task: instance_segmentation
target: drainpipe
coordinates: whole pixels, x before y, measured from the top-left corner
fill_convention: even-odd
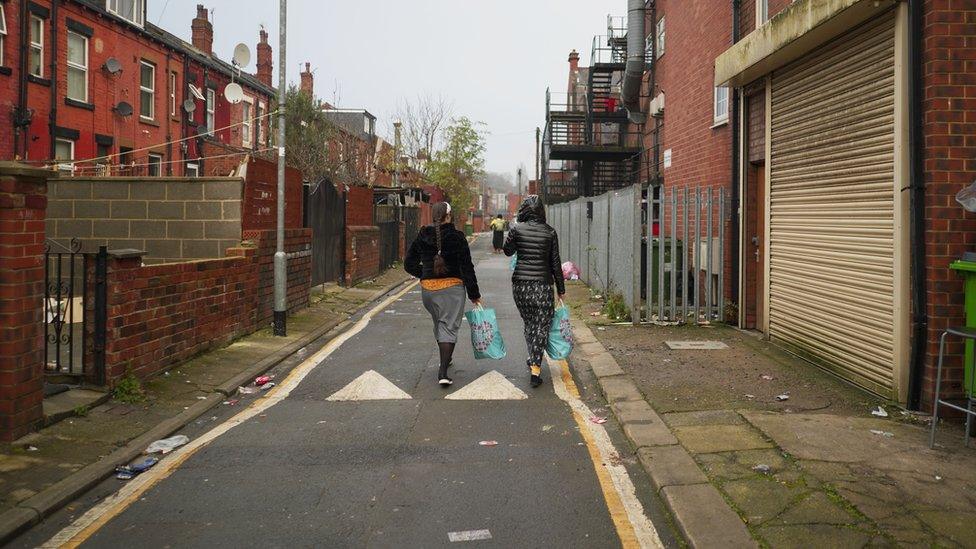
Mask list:
[[[643,124],[646,119],[646,113],[641,112],[640,95],[645,66],[645,20],[644,0],[628,0],[627,58],[622,91],[622,99],[631,122],[637,124]]]
[[[730,256],[732,262],[731,275],[731,289],[729,300],[733,303],[738,303],[739,285],[739,276],[740,222],[739,218],[741,197],[740,196],[740,130],[738,88],[730,86],[729,95],[732,151],[731,158],[731,220],[730,232],[731,237]],[[741,0],[732,0],[732,45],[740,41],[740,33],[739,29]]]
[[[58,7],[60,2],[57,0],[51,2],[51,12],[50,37],[51,44],[50,83],[50,97],[49,130],[50,138],[49,155],[50,159],[54,160],[56,148],[55,144],[57,120],[58,86],[58,75],[57,71],[58,67]]]
[[[13,126],[14,133],[15,155],[20,155],[22,160],[27,158],[29,126],[27,98],[27,62],[29,46],[29,29],[28,0],[22,0],[20,8],[20,50],[18,88],[18,104],[17,115]]]
[[[925,265],[926,258],[925,239],[926,230],[925,217],[925,188],[923,159],[924,153],[924,137],[922,123],[922,94],[924,79],[922,72],[923,12],[923,0],[909,0],[908,9],[910,73],[909,108],[909,126],[910,212],[911,282],[913,327],[908,395],[908,409],[918,410],[921,403],[922,384],[925,367],[928,326],[927,321],[927,295]]]

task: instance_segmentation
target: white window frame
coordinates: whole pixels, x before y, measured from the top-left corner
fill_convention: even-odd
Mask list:
[[[728,122],[730,108],[731,94],[728,86],[717,86],[714,88],[713,103],[713,122],[714,126],[722,125]],[[723,98],[719,97],[721,91],[724,91],[724,109],[723,106]]]
[[[253,97],[245,96],[241,104],[242,113],[241,124],[241,137],[243,146],[249,148],[253,148],[253,139],[254,135],[253,131],[254,101]]]
[[[4,66],[4,50],[5,42],[7,34],[7,30],[4,6],[1,2],[0,5],[0,66]]]
[[[756,23],[755,25],[757,28],[763,25],[769,18],[769,0],[756,0]]]
[[[213,137],[215,129],[215,113],[216,93],[213,88],[206,88],[205,93],[206,100],[205,101],[205,121],[207,128],[207,134]]]
[[[147,156],[147,169],[146,171],[147,175],[154,177],[162,176],[162,169],[163,155],[158,153],[149,153]],[[151,174],[151,169],[152,171],[155,159],[155,164],[158,171],[155,175]]]
[[[199,177],[199,164],[195,162],[187,162],[185,166],[184,175],[186,177]],[[192,169],[193,175],[189,175]]]
[[[666,31],[665,17],[663,15],[657,22],[655,26],[655,35],[657,42],[657,57],[659,58],[665,53]]]
[[[82,64],[71,62],[66,53],[66,63],[67,67],[66,74],[69,79],[72,70],[79,71],[84,75],[84,92],[83,97],[72,97],[69,91],[66,91],[66,96],[71,99],[85,103],[89,102],[88,70],[89,68],[89,40],[87,36],[69,30],[67,33],[67,38],[69,42],[74,37],[83,40],[84,63]],[[70,90],[70,86],[66,86],[66,90]]]
[[[44,19],[36,15],[31,14],[29,27],[28,31],[29,53],[28,59],[29,65],[32,64],[31,57],[35,50],[38,51],[39,59],[38,73],[31,72],[32,68],[28,66],[28,73],[38,78],[44,78],[44,29],[45,23]],[[35,20],[39,23],[39,42],[33,41],[33,24]]]
[[[130,22],[140,27],[144,26],[144,0],[131,0],[134,5],[133,14],[134,12],[135,19],[130,19],[122,15],[119,5],[120,1],[126,1],[124,0],[107,0],[106,5],[106,10],[122,19]]]
[[[171,118],[177,116],[177,77],[176,72],[171,71],[169,75],[169,92],[170,114]]]
[[[139,88],[140,94],[139,102],[140,106],[140,118],[144,120],[155,120],[155,108],[156,66],[150,62],[145,60],[140,60]],[[142,70],[147,67],[152,70],[151,87],[144,86],[142,82]],[[149,106],[150,110],[149,115],[144,114],[142,110],[143,105],[142,98],[143,93],[149,94],[150,98]]]
[[[259,100],[257,103],[257,109],[255,112],[257,127],[258,148],[267,147],[264,120],[266,112],[266,106],[264,102]]]
[[[75,150],[75,142],[72,140],[64,138],[55,138],[55,160],[58,161],[58,170],[64,172],[73,172],[74,168]],[[57,143],[68,143],[70,151],[69,158],[57,158]]]

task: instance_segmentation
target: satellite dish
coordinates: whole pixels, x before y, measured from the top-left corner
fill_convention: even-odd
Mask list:
[[[204,102],[205,98],[201,89],[195,85],[189,82],[188,87],[192,95],[198,99]]]
[[[109,57],[105,62],[103,66],[105,70],[112,74],[116,74],[121,72],[122,68],[121,63],[117,59],[113,57]]]
[[[224,96],[230,103],[235,104],[239,103],[244,99],[243,90],[240,85],[234,82],[231,82],[225,87],[224,92]]]
[[[183,102],[183,110],[188,113],[194,113],[196,106],[195,101],[191,99],[188,99]]]
[[[202,136],[209,135],[209,130],[207,125],[206,124],[202,124],[197,127],[197,132],[198,136]]]
[[[132,105],[124,101],[117,103],[114,109],[118,114],[124,117],[129,116],[133,114],[133,109]]]
[[[239,67],[244,67],[248,65],[250,60],[250,51],[248,46],[244,43],[240,43],[235,46],[233,56],[233,64]]]

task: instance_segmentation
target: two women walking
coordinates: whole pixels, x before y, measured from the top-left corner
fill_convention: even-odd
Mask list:
[[[449,204],[441,202],[432,207],[433,224],[423,228],[412,244],[405,260],[405,268],[408,273],[421,279],[423,305],[431,315],[440,356],[438,383],[445,387],[453,383],[448,373],[463,314],[465,294],[474,305],[480,305],[480,294],[468,244],[464,234],[453,227]],[[532,386],[537,387],[542,383],[541,370],[543,355],[547,347],[554,310],[553,285],[561,300],[565,292],[556,231],[546,223],[544,206],[538,196],[530,195],[522,202],[517,215],[518,225],[510,229],[502,248],[507,256],[517,255],[512,281],[513,295],[524,324],[524,331],[528,352],[527,365]]]

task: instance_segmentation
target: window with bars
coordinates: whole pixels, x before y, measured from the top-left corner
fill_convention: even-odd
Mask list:
[[[151,120],[155,118],[155,81],[156,67],[152,63],[145,61],[141,61],[140,72],[140,117]]]
[[[68,30],[67,37],[67,97],[71,99],[86,103],[88,102],[88,37]]]

